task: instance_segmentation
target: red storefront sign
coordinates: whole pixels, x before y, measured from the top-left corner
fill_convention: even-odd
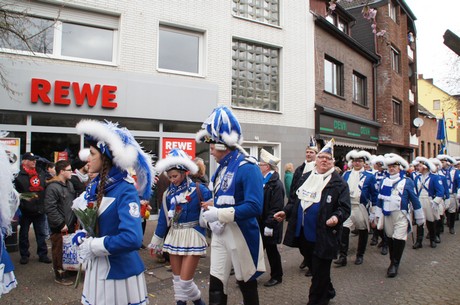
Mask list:
[[[177,148],[181,149],[187,153],[190,157],[195,158],[196,150],[196,144],[195,139],[173,138],[163,138],[162,144],[163,150],[162,154],[162,158],[165,158],[166,156],[173,148]]]
[[[77,82],[73,82],[57,80],[52,83],[44,79],[32,78],[31,83],[31,103],[38,103],[39,100],[45,104],[51,104],[67,106],[73,102],[79,107],[87,103],[89,107],[95,107],[100,98],[102,108],[111,109],[115,109],[118,105],[116,101],[115,103],[117,86],[109,85],[102,85],[98,84],[92,85],[88,83],[81,84]],[[54,94],[49,94],[53,88],[54,90]]]

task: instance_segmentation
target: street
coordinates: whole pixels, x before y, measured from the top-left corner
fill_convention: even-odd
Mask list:
[[[446,231],[441,237],[443,242],[435,249],[429,248],[429,242],[425,239],[423,249],[413,250],[411,237],[409,236],[397,277],[392,279],[386,278],[386,270],[389,264],[389,257],[380,254],[380,249],[368,245],[363,264],[359,266],[354,265],[357,242],[357,238],[353,234],[350,238],[350,248],[347,267],[332,267],[332,276],[337,295],[329,304],[336,305],[349,305],[370,304],[374,305],[403,304],[450,305],[460,304],[460,266],[460,234],[452,235]],[[0,304],[34,305],[39,304],[60,304],[79,305],[83,283],[76,289],[72,286],[62,286],[55,283],[51,264],[39,263],[36,253],[35,240],[32,229],[30,234],[31,252],[30,262],[26,265],[19,265],[19,252],[11,253],[19,286],[11,292],[0,299]],[[298,250],[280,245],[280,250],[283,261],[284,275],[282,284],[269,288],[262,286],[269,278],[269,271],[259,278],[259,296],[261,305],[276,305],[281,304],[298,305],[307,303],[310,281],[298,267],[301,262],[301,257]],[[172,286],[172,273],[151,257],[148,250],[139,250],[146,266],[146,278],[149,294],[150,304],[166,305],[175,304]],[[203,295],[203,300],[208,301],[209,254],[201,260],[196,273],[195,280]],[[241,295],[233,276],[229,285],[229,305],[243,304]],[[144,245],[147,245],[156,225],[156,221],[148,221]]]

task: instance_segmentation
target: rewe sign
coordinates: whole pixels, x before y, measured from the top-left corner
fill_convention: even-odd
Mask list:
[[[86,103],[91,108],[95,106],[100,99],[100,107],[107,109],[114,109],[119,105],[115,102],[116,96],[117,86],[109,85],[102,85],[98,84],[92,85],[88,83],[71,82],[67,81],[57,80],[52,83],[44,79],[32,78],[31,83],[31,103],[37,103],[40,101],[45,104],[50,104],[67,106],[73,103],[78,106],[82,106]],[[51,93],[52,90],[55,93]]]
[[[162,154],[162,158],[165,158],[166,156],[172,149],[177,148],[181,149],[187,153],[190,157],[195,158],[196,148],[196,144],[195,139],[173,138],[163,138],[162,144],[163,150]]]

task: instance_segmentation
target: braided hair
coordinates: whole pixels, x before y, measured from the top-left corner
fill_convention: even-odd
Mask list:
[[[101,154],[102,162],[102,169],[100,175],[100,180],[97,192],[97,200],[96,202],[97,204],[98,209],[100,205],[105,192],[105,187],[108,174],[113,164],[110,158],[103,154]]]

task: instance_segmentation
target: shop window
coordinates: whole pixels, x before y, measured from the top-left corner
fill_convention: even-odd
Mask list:
[[[70,160],[72,160],[77,157],[80,149],[80,135],[74,134],[45,133],[32,132],[31,135],[31,151],[35,154],[52,162],[54,162],[54,153],[59,152],[66,151]]]
[[[327,56],[325,57],[324,64],[324,78],[325,86],[324,91],[340,96],[344,96],[343,84],[344,80],[343,71],[343,64]]]
[[[396,100],[392,100],[393,110],[393,123],[397,125],[402,125],[402,109],[401,102]]]
[[[274,25],[279,25],[279,0],[247,0],[243,1],[239,0],[232,0],[232,10],[235,15],[241,17],[267,24]]]
[[[280,105],[279,96],[280,80],[279,72],[280,64],[280,49],[275,47],[260,44],[253,42],[245,41],[234,39],[232,49],[232,106],[262,110],[280,111]]]
[[[204,33],[196,31],[189,30],[168,26],[160,26],[159,32],[158,57],[158,67],[161,71],[187,73],[197,75],[203,75],[205,59],[204,58]]]
[[[32,117],[32,125],[39,126],[48,126],[71,127],[75,127],[77,123],[81,120],[81,118],[77,118],[70,115],[58,114],[34,114]]]
[[[353,84],[353,102],[363,106],[367,106],[367,89],[366,91],[367,85],[367,78],[362,75],[356,72],[353,72],[352,80]]]
[[[27,116],[26,114],[10,112],[0,112],[0,124],[7,124],[22,125],[26,125],[27,121]]]
[[[164,123],[163,124],[163,131],[165,132],[169,132],[190,133],[195,133],[199,130],[200,130],[202,124],[201,123],[197,123],[177,122],[166,122]]]
[[[83,24],[77,23],[81,18],[75,15],[75,22],[56,20],[50,17],[25,16],[22,14],[10,14],[7,21],[13,26],[16,32],[0,30],[0,45],[1,51],[28,55],[43,56],[60,59],[78,60],[99,63],[114,63],[115,61],[117,34],[117,29],[100,26],[97,23],[93,25]],[[108,19],[115,19],[110,21],[116,24],[118,17],[111,16],[107,16]],[[99,18],[104,19],[104,15],[98,15]]]

